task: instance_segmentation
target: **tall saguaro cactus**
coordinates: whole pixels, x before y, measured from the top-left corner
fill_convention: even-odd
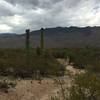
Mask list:
[[[40,46],[41,50],[45,49],[44,48],[44,30],[45,29],[41,28],[41,33]]]
[[[30,54],[29,50],[30,46],[30,30],[28,28],[26,31],[26,66],[29,66],[30,58]]]
[[[26,49],[29,50],[30,44],[30,30],[28,28],[26,31]]]

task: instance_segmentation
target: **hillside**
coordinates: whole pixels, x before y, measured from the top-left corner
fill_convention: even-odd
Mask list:
[[[45,46],[48,47],[53,47],[51,48],[56,47],[83,47],[87,46],[100,47],[100,27],[82,27],[84,28],[76,27],[57,27],[55,28],[46,28],[45,31]],[[0,48],[20,48],[25,46],[25,34],[18,35],[14,34],[7,34],[5,35],[1,34],[0,37]],[[35,30],[37,31],[33,31],[30,33],[31,37],[31,45],[32,47],[36,47],[39,46],[40,36],[40,30]]]

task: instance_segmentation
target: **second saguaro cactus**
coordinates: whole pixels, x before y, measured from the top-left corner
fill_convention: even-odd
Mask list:
[[[40,47],[43,51],[44,47],[44,30],[45,29],[41,28],[41,32],[40,43]]]
[[[26,49],[28,50],[30,46],[30,30],[28,29],[26,29]]]

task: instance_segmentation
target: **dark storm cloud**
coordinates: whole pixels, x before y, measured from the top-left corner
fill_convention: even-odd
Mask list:
[[[13,14],[13,12],[9,11],[7,8],[3,7],[0,6],[0,13],[1,11],[0,16],[12,16]]]
[[[67,8],[75,8],[73,7],[78,6],[78,3],[79,5],[82,0],[65,0],[65,4]]]
[[[67,8],[68,7],[72,7],[77,5],[77,3],[78,5],[81,0],[5,0],[8,2],[15,5],[18,4],[20,5],[30,7],[28,6],[32,7],[36,7],[49,8],[51,7],[57,3],[62,2],[66,3]]]
[[[64,0],[7,0],[5,1],[9,2],[13,4],[18,4],[16,3],[21,4],[26,4],[28,5],[32,4],[37,6],[38,5],[41,3],[45,3],[49,2],[56,3]]]
[[[36,29],[40,29],[42,27],[48,27],[65,26],[85,26],[89,25],[92,26],[96,25],[100,25],[99,23],[100,19],[100,0],[0,0],[0,28],[2,25],[2,29],[0,29],[0,32],[4,31],[5,33],[5,29],[11,32],[18,33],[23,33],[24,30],[28,27],[34,30]]]
[[[14,5],[18,4],[19,5],[23,6],[27,8],[27,7],[30,8],[28,7],[33,8],[35,8],[33,9],[38,8],[49,8],[53,6],[51,5],[55,5],[54,4],[62,1],[64,0],[5,0],[8,2]]]
[[[35,5],[37,6],[39,3],[39,1],[37,0],[5,0],[8,2],[12,4],[17,4],[28,5],[32,5],[30,4]]]

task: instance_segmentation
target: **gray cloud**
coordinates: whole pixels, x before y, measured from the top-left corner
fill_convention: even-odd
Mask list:
[[[0,29],[0,32],[5,32],[5,28],[9,32],[23,33],[26,28],[30,28],[33,30],[39,29],[42,27],[49,27],[66,26],[89,26],[87,25],[91,26],[100,25],[99,23],[100,21],[100,1],[98,0],[0,0],[0,26],[2,26],[2,29]]]
[[[64,1],[62,0],[5,0],[8,2],[14,5],[16,5],[17,4],[27,8],[34,8],[32,9],[39,8],[48,8],[53,7],[51,6],[59,2]]]
[[[39,1],[38,0],[6,0],[7,2],[11,3],[11,4],[16,5],[16,4],[22,5],[22,6],[31,6],[32,7],[32,6],[37,6],[39,4]],[[33,5],[31,6],[31,5]]]
[[[0,12],[3,12],[1,13],[0,14],[0,16],[12,16],[14,14],[12,12],[5,8],[2,8],[0,5]]]
[[[8,2],[14,5],[18,4],[26,7],[26,8],[30,6],[30,7],[34,8],[35,7],[45,8],[49,8],[56,4],[57,3],[58,3],[61,2],[59,3],[64,2],[66,5],[66,7],[72,7],[77,6],[77,4],[81,3],[79,2],[83,0],[5,0]]]

